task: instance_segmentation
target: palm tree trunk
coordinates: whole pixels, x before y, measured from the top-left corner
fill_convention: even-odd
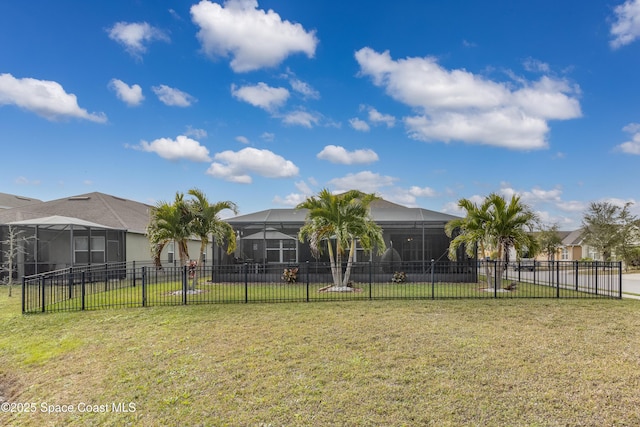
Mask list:
[[[344,287],[348,287],[349,280],[355,251],[356,247],[356,243],[355,239],[352,239],[351,241],[348,260],[347,264],[344,278],[342,282],[342,286]]]
[[[203,259],[203,255],[206,248],[207,242],[205,241],[201,241],[200,250],[200,254],[198,259],[197,264],[193,272],[192,282],[191,284],[191,288],[193,291],[196,287],[198,275],[199,270],[203,264],[204,260]]]
[[[336,243],[336,271],[337,275],[335,279],[334,284],[336,287],[341,287],[342,281],[342,277],[343,273],[342,268],[342,253],[339,247],[338,248],[338,243]]]
[[[327,241],[328,247],[328,251],[329,255],[332,278],[334,285],[335,287],[338,279],[338,273],[336,265],[336,262],[332,246],[330,240]]]
[[[502,279],[506,266],[505,255],[509,249],[505,249],[503,244],[499,244],[498,249],[497,261],[495,265],[495,272],[494,285],[497,290],[502,288]]]

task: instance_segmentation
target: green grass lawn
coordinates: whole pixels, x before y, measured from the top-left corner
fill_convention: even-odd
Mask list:
[[[21,316],[19,290],[9,299],[3,286],[0,290],[0,398],[17,404],[34,404],[35,413],[0,413],[1,426],[194,426],[402,426],[427,425],[438,426],[640,426],[640,301],[597,299],[485,299],[397,301],[335,301],[319,303],[196,305],[105,310]],[[63,410],[59,405],[73,405],[74,413],[45,413],[43,409]],[[85,412],[88,408],[106,412]],[[131,412],[113,412],[125,408]]]

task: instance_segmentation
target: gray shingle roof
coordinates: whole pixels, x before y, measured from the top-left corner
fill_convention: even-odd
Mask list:
[[[130,232],[143,234],[149,221],[149,215],[150,205],[98,192],[84,194],[45,202],[34,203],[21,207],[0,211],[0,225],[15,221],[26,220],[56,215],[80,219],[118,229],[124,229]]]
[[[0,209],[8,209],[25,206],[34,203],[42,202],[40,200],[11,194],[4,193],[0,193]]]
[[[579,229],[571,232],[565,237],[564,237],[562,241],[563,245],[568,246],[572,246],[581,245],[583,239],[582,238],[582,231],[583,230]]]
[[[371,203],[371,216],[376,223],[398,223],[447,222],[458,217],[451,215],[421,208],[410,208],[396,204],[383,200],[378,200]],[[299,209],[273,209],[265,210],[249,214],[232,217],[226,220],[229,224],[239,226],[251,224],[277,223],[300,224],[304,223],[306,216],[307,210],[303,209]]]

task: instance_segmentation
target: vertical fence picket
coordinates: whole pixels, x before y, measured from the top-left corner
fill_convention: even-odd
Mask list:
[[[370,260],[368,263],[368,269],[369,289],[369,299],[370,301],[373,297],[373,278],[372,263]]]
[[[185,305],[187,304],[188,281],[187,274],[187,266],[183,266],[182,269],[181,273],[182,281],[182,304]]]
[[[43,274],[41,277],[41,311],[44,313],[46,309],[45,299],[46,291],[46,286],[45,277]]]
[[[555,262],[556,272],[556,297],[559,298],[560,298],[560,264]]]
[[[248,263],[245,263],[244,266],[244,288],[245,303],[248,303]]]
[[[435,264],[435,260],[431,258],[430,267],[431,289],[431,299],[435,299],[435,274],[434,270]]]
[[[26,291],[27,293],[26,284],[26,279],[24,275],[21,282],[22,284],[21,289],[22,287],[21,298],[21,307],[22,313],[26,313]]]
[[[142,299],[142,306],[145,307],[147,306],[146,282],[146,267],[143,266],[142,269],[141,285]],[[134,280],[134,287],[135,285],[135,278]]]
[[[309,287],[310,289],[310,272],[309,261],[306,261],[305,265],[306,271],[306,302],[309,302],[310,300]]]
[[[618,292],[619,290],[618,298],[621,299],[622,299],[622,263],[620,260],[618,263]]]
[[[86,298],[86,288],[85,271],[82,271],[81,274],[81,310],[84,311],[86,306],[85,300]]]

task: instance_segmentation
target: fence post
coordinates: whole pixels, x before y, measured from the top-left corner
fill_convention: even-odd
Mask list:
[[[136,287],[136,274],[135,261],[132,262],[133,278],[133,287]],[[126,263],[125,265],[125,273],[126,271]]]
[[[579,288],[579,266],[578,261],[574,261],[575,271],[575,291],[578,292]]]
[[[69,300],[73,298],[73,276],[71,270],[69,270],[68,279],[69,296]]]
[[[146,298],[147,300],[146,291],[146,268],[144,265],[142,268],[142,276],[141,280],[142,290],[142,306],[146,308],[147,303]],[[134,270],[134,278],[135,276],[135,268]],[[134,283],[135,285],[135,280]]]
[[[309,290],[310,282],[310,273],[309,271],[310,267],[308,259],[305,264],[306,266],[306,302],[309,302],[310,300]]]
[[[595,295],[598,295],[598,261],[594,261],[595,269]]]
[[[105,284],[105,291],[106,293],[109,289],[108,288],[108,264],[105,264],[105,269],[104,273],[105,277],[104,276]]]
[[[187,277],[187,266],[183,266],[182,269],[182,275],[181,273],[182,279],[182,301],[183,305],[187,305],[187,290],[188,292],[187,285],[188,280]]]
[[[248,263],[245,262],[244,267],[244,274],[245,296],[245,303],[248,303]]]
[[[369,299],[372,300],[372,290],[373,286],[372,273],[372,262],[373,261],[369,260],[368,265],[369,286]]]
[[[26,303],[25,294],[26,296],[26,282],[24,274],[22,277],[22,283],[21,302],[21,307],[23,315],[25,313]]]
[[[85,283],[86,285],[85,276],[86,272],[83,270],[81,273],[81,310],[84,311],[85,309],[85,304],[86,290]]]
[[[435,278],[434,274],[435,260],[433,259],[431,259],[430,265],[431,287],[431,298],[434,299],[435,299]]]
[[[41,310],[44,314],[45,310],[45,306],[46,284],[45,276],[43,274],[41,277]]]
[[[618,264],[618,270],[619,288],[619,299],[622,299],[622,295],[623,291],[622,286],[622,261],[619,261]]]
[[[555,263],[556,267],[556,284],[557,288],[556,297],[559,298],[560,298],[560,263],[555,261],[552,261]]]
[[[498,260],[494,260],[494,298],[497,298],[498,272],[497,268],[498,266]],[[534,273],[534,283],[535,281],[535,272]],[[535,270],[535,266],[534,269]]]

